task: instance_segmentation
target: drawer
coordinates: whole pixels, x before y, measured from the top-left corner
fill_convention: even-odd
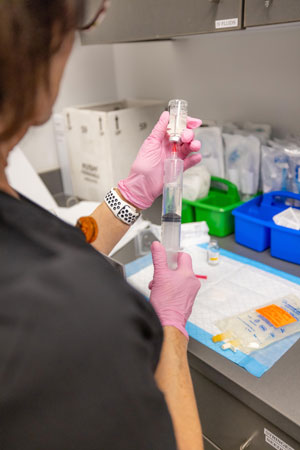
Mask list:
[[[250,450],[271,450],[272,446],[267,441],[275,443],[278,439],[292,448],[282,446],[283,450],[300,450],[300,444],[254,411],[227,392],[205,377],[191,365],[191,372],[199,413],[204,434],[211,442],[206,441],[207,449],[214,449],[213,445],[223,450],[240,450],[245,443],[251,438],[249,444],[246,448]],[[281,450],[280,446],[276,447]]]

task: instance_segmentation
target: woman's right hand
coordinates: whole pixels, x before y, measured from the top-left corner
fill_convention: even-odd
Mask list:
[[[148,286],[151,290],[150,302],[154,308],[161,322],[162,326],[173,326],[180,330],[188,339],[188,335],[185,327],[188,319],[191,313],[194,302],[201,285],[193,272],[191,256],[183,252],[178,254],[178,266],[176,270],[169,269],[167,262],[167,258],[165,249],[162,244],[158,242],[154,242],[151,247],[154,267],[154,277]]]

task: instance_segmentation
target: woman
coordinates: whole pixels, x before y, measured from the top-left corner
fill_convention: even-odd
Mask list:
[[[107,255],[129,228],[128,219],[115,214],[111,199],[129,211],[133,222],[142,209],[149,207],[162,190],[163,163],[168,147],[166,136],[168,113],[164,113],[140,151],[130,173],[95,211],[91,217],[97,222],[99,233],[92,246],[87,244],[83,232],[66,224],[14,191],[7,181],[5,171],[9,153],[25,134],[30,126],[43,124],[49,119],[66,62],[72,49],[75,31],[81,24],[84,0],[0,0],[0,284],[0,450],[111,450],[126,449],[135,450],[202,449],[202,435],[187,362],[187,336],[185,325],[200,285],[193,272],[190,257],[183,253],[179,256],[177,272],[167,268],[165,249],[158,242],[153,244],[154,275],[150,304],[116,273],[99,252]],[[188,128],[183,134],[180,155],[185,161],[185,169],[199,162],[199,154],[186,158],[190,152],[199,150],[200,142],[193,140],[192,128],[201,125],[198,119],[189,119]]]

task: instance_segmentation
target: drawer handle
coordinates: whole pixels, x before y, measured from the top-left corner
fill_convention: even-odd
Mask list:
[[[245,443],[240,446],[240,450],[244,450],[248,449],[255,438],[258,434],[258,431],[255,431]]]
[[[268,8],[271,6],[272,0],[264,0],[265,7]]]

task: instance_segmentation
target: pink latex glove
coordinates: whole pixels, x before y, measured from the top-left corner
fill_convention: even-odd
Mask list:
[[[151,291],[150,302],[154,308],[161,322],[162,326],[173,326],[180,330],[188,339],[188,334],[185,328],[188,319],[191,313],[194,302],[201,285],[193,272],[191,256],[183,252],[178,254],[178,267],[175,271],[168,268],[166,252],[162,244],[158,242],[153,242],[151,248],[154,267],[154,277],[148,286]]]
[[[150,135],[144,142],[132,166],[128,178],[120,181],[118,187],[123,197],[133,205],[138,208],[143,210],[149,208],[157,197],[162,194],[163,186],[164,161],[171,152],[171,146],[167,134],[167,128],[169,120],[169,112],[163,112],[158,122],[152,131]],[[202,122],[198,119],[188,117],[187,124],[187,128],[182,134],[180,148],[178,154],[180,158],[184,160],[184,170],[193,166],[201,161],[201,155],[197,154],[186,157],[192,152],[196,152],[200,150],[201,146],[200,142],[194,139],[194,134],[191,129],[199,127]]]

